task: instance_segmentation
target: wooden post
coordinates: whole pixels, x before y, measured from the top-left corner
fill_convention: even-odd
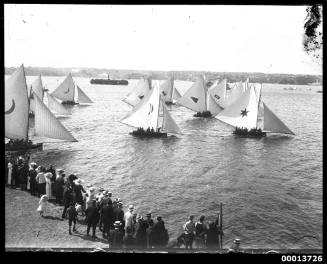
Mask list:
[[[222,235],[223,229],[223,222],[222,207],[222,203],[220,203],[220,233],[221,231],[220,236],[220,247],[222,250],[223,246],[223,233]]]

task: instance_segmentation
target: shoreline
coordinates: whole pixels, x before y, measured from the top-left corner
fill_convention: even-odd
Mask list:
[[[97,228],[96,233],[97,239],[94,240],[90,237],[86,236],[86,226],[80,215],[76,225],[77,232],[70,235],[68,233],[68,220],[61,219],[61,214],[64,207],[50,202],[49,203],[43,219],[36,210],[38,206],[39,198],[19,189],[12,189],[9,187],[5,187],[5,251],[17,252],[18,251],[49,251],[72,252],[82,251],[87,252],[101,252],[130,253],[143,253],[147,252],[156,253],[201,253],[224,254],[228,253],[228,247],[220,250],[196,249],[191,250],[183,248],[168,247],[174,242],[170,240],[167,248],[161,249],[156,248],[150,249],[114,249],[110,248],[107,240],[102,238],[102,232]],[[253,254],[266,254],[270,251],[274,251],[280,253],[322,254],[322,249],[248,249],[244,248],[244,253]]]

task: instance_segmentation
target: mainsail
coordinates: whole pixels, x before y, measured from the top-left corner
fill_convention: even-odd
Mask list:
[[[230,91],[228,96],[227,96],[225,101],[224,102],[224,106],[227,107],[231,105],[240,97],[241,97],[244,92],[245,91],[244,86],[242,82],[239,82],[234,85],[234,86]]]
[[[78,98],[78,102],[81,103],[93,103],[93,102],[82,90],[77,84],[76,87],[77,85]]]
[[[28,139],[28,119],[29,107],[27,90],[25,74],[23,64],[5,81],[5,137],[12,139]]]
[[[163,110],[163,125],[162,129],[164,132],[171,133],[179,133],[180,131],[179,127],[177,125],[171,116],[166,106],[162,102]]]
[[[142,78],[137,84],[135,87],[122,101],[134,107],[135,106],[143,99],[150,89],[149,86],[150,88],[149,84],[151,83],[150,79],[146,79]]]
[[[252,88],[246,90],[241,97],[238,98],[234,103],[230,105],[222,111],[216,116],[217,119],[235,127],[247,128],[248,129],[256,128],[257,121],[258,105],[256,99],[256,97],[253,86]]]
[[[163,83],[160,87],[161,95],[164,101],[167,102],[172,102],[172,98],[173,90],[174,81],[172,77],[171,77]]]
[[[54,98],[51,94],[47,93],[48,104],[48,108],[55,112],[56,114],[63,115],[71,115],[71,112],[67,109]]]
[[[69,73],[67,77],[65,79],[55,90],[52,94],[55,97],[63,101],[69,101],[73,102],[74,100],[75,86],[74,82],[70,73]]]
[[[59,139],[68,141],[77,142],[77,141],[71,134],[61,123],[51,112],[40,99],[37,95],[34,95],[35,103],[36,101],[35,108],[35,136],[46,137],[55,139]]]
[[[225,105],[224,103],[226,99],[226,90],[227,80],[225,79],[218,82],[217,80],[208,90],[208,92],[219,106],[223,108],[225,107]]]
[[[35,101],[33,97],[33,94],[37,94],[38,97],[43,101],[44,94],[43,90],[43,86],[41,77],[40,74],[36,80],[32,83],[30,91],[30,112],[34,113],[35,107]]]
[[[264,111],[264,130],[267,131],[277,133],[291,134],[294,135],[294,134],[278,117],[269,109],[265,103],[263,103]]]
[[[148,92],[140,103],[135,106],[132,111],[125,116],[121,121],[123,123],[137,128],[140,127],[144,129],[150,128],[157,129],[158,122],[159,102],[159,88],[160,87],[156,86]]]
[[[223,108],[219,106],[217,102],[214,100],[212,95],[208,93],[207,96],[207,110],[210,111],[211,115],[214,116],[215,116],[223,110]]]
[[[204,80],[202,76],[201,76],[197,78],[197,80],[193,84],[177,102],[181,105],[194,111],[198,112],[202,112],[207,110],[206,101],[206,94],[207,94],[205,85]]]
[[[177,101],[182,97],[180,93],[178,91],[176,87],[174,87],[173,92],[173,93],[172,97],[173,101]]]

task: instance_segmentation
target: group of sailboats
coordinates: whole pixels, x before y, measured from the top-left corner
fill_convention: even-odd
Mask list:
[[[56,100],[55,97],[64,101],[74,102],[74,91],[75,85],[71,75],[69,74],[61,85],[51,94],[47,93],[47,97],[48,105],[46,106],[44,102],[44,88],[42,82],[41,76],[38,76],[31,86],[28,93],[24,68],[22,64],[5,82],[5,137],[11,140],[5,146],[5,151],[22,151],[32,149],[42,149],[43,143],[33,144],[29,138],[29,117],[34,117],[35,128],[34,129],[34,136],[58,139],[65,141],[76,142],[76,138],[70,133],[56,117],[55,114],[64,115],[68,115],[72,113]],[[84,103],[92,103],[92,101],[77,85],[78,95],[78,101]],[[62,94],[68,95],[69,97],[62,96]],[[69,94],[64,92],[69,90]]]
[[[180,131],[177,125],[171,116],[165,104],[173,104],[175,94],[175,103],[196,112],[195,117],[213,117],[235,128],[233,134],[252,137],[259,137],[266,136],[266,133],[271,133],[294,134],[267,106],[263,101],[261,96],[262,84],[254,83],[249,84],[249,78],[244,82],[235,83],[231,89],[227,89],[227,79],[217,80],[208,88],[204,76],[199,76],[187,91],[181,96],[176,88],[174,88],[174,79],[170,77],[160,87],[159,84],[152,87],[148,85],[146,79],[142,79],[123,101],[134,107],[132,111],[123,118],[121,122],[134,127],[139,128],[130,134],[137,136],[143,136],[156,137],[162,132],[163,136],[167,136],[167,132],[172,133],[179,133]],[[159,126],[160,108],[163,112],[162,116],[169,124]],[[169,127],[165,132],[161,129]]]

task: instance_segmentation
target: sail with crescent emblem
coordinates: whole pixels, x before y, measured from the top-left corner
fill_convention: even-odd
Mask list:
[[[5,137],[12,139],[28,139],[28,119],[29,109],[28,94],[27,90],[25,74],[23,65],[21,65],[5,82]]]
[[[68,141],[77,142],[77,141],[72,135],[62,124],[51,112],[46,106],[40,99],[37,95],[34,95],[35,103],[36,101],[35,108],[35,136],[45,137],[50,138],[63,140]]]
[[[144,129],[150,128],[157,129],[158,122],[159,104],[159,88],[156,84],[144,97],[140,103],[135,106],[130,113],[129,113],[120,121],[123,123],[137,128],[140,127]]]
[[[77,86],[78,102],[81,103],[93,103],[93,102],[82,90],[78,85],[75,86]]]
[[[74,81],[70,73],[69,73],[65,79],[51,94],[53,96],[63,101],[68,101],[72,102],[74,101],[75,87]]]
[[[258,105],[254,89],[255,88],[251,87],[244,92],[237,100],[227,107],[216,116],[214,117],[219,120],[235,127],[251,129],[256,127],[257,123]]]
[[[122,101],[134,107],[135,106],[141,101],[150,90],[149,85],[150,82],[149,79],[145,79],[143,78],[141,79],[140,79],[136,86],[133,89]]]
[[[194,111],[198,112],[202,112],[207,110],[206,101],[206,95],[207,93],[204,81],[203,76],[199,76],[195,82],[192,85],[183,95],[177,102],[179,104]]]
[[[226,107],[224,103],[226,99],[226,91],[227,81],[228,80],[224,79],[220,81],[216,81],[208,90],[208,93],[212,96],[213,100],[222,108]]]
[[[51,94],[47,93],[48,104],[48,108],[56,113],[56,114],[61,115],[69,115],[73,114],[67,109],[52,96]]]

